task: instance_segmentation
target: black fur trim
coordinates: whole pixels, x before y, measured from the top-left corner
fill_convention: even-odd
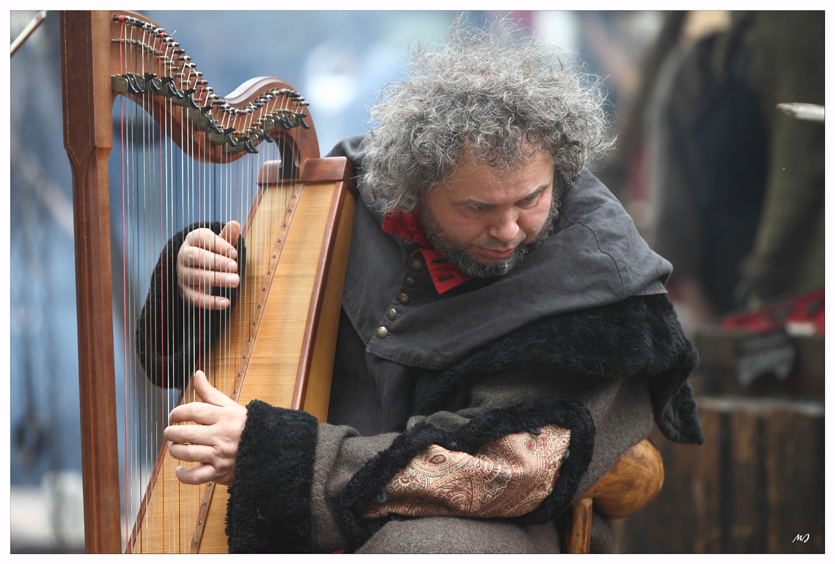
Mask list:
[[[370,502],[376,498],[395,474],[404,467],[424,449],[433,444],[449,449],[474,455],[485,444],[504,436],[552,424],[571,430],[570,455],[562,466],[553,491],[536,510],[518,517],[505,519],[522,525],[541,524],[556,518],[568,507],[575,495],[581,477],[585,474],[593,454],[595,429],[591,416],[586,408],[574,400],[567,398],[548,398],[528,402],[512,407],[485,412],[454,431],[444,431],[426,423],[419,424],[398,436],[389,448],[379,453],[354,475],[340,495],[338,514],[339,524],[350,543],[349,550],[354,550],[365,542],[391,518],[365,519],[361,517]]]
[[[318,428],[318,420],[305,412],[275,407],[254,399],[247,406],[247,422],[241,437],[236,465],[236,477],[229,491],[226,531],[230,553],[303,553],[312,551],[312,522],[310,501]]]
[[[138,322],[135,336],[138,356],[149,379],[157,386],[168,388],[183,388],[184,380],[194,372],[197,356],[208,350],[211,339],[218,335],[235,307],[242,284],[237,289],[213,288],[212,294],[230,299],[231,306],[221,311],[200,310],[183,301],[179,292],[176,279],[177,254],[187,234],[196,228],[208,228],[218,235],[223,230],[220,222],[201,222],[192,224],[175,235],[164,247],[152,275],[149,291]],[[246,252],[243,240],[239,239],[237,247],[241,280],[245,276]]]
[[[604,379],[626,378],[642,375],[649,375],[650,391],[655,419],[659,427],[668,439],[678,442],[702,444],[704,440],[692,391],[686,380],[698,362],[698,354],[683,332],[669,299],[663,295],[635,296],[614,304],[553,317],[532,324],[478,351],[458,364],[436,376],[430,374],[418,381],[416,389],[416,407],[418,413],[428,414],[437,410],[455,389],[468,385],[484,375],[527,366],[539,365],[553,366],[555,378]]]

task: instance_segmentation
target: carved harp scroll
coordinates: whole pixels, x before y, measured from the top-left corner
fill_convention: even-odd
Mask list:
[[[85,540],[87,552],[225,552],[225,486],[184,486],[176,480],[166,446],[158,444],[150,462],[138,463],[139,486],[128,485],[129,462],[119,463],[119,443],[142,442],[133,435],[161,433],[162,425],[143,423],[128,431],[135,407],[160,389],[149,383],[137,361],[132,344],[137,312],[130,300],[144,302],[149,274],[167,239],[193,221],[240,219],[247,257],[236,305],[208,351],[200,351],[196,363],[213,385],[243,405],[255,397],[271,404],[309,411],[323,421],[326,415],[338,319],[355,202],[350,166],[344,158],[320,159],[315,129],[303,98],[284,81],[273,78],[252,79],[227,97],[217,96],[183,50],[160,26],[138,13],[123,11],[66,12],[61,12],[62,90],[65,145],[72,167],[78,322]],[[121,132],[122,186],[165,187],[141,203],[111,202],[113,191],[107,169],[115,131]],[[133,212],[138,226],[156,214],[188,184],[196,204],[182,204],[166,223],[168,230],[143,239],[125,230]],[[113,266],[111,258],[111,216],[122,215],[121,253],[112,254],[122,264]],[[236,205],[210,209],[210,189],[228,187]],[[163,415],[178,401],[195,401],[187,375],[181,396],[159,408]],[[135,398],[129,390],[128,374],[136,371],[143,387]],[[152,266],[133,270],[127,255],[140,257]],[[114,303],[122,302],[123,329],[114,323]],[[150,138],[151,158],[135,148],[144,137]],[[131,104],[131,118],[113,119],[125,103]],[[123,387],[126,400],[120,414],[116,388]],[[182,209],[197,209],[196,217],[188,219]],[[114,274],[122,286],[133,290],[114,288]]]

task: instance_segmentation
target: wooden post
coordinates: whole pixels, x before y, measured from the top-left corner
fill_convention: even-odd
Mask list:
[[[589,497],[574,502],[569,509],[570,513],[564,535],[564,552],[570,554],[588,554],[590,551],[591,529],[592,521],[592,501]]]
[[[119,496],[111,493],[119,491],[116,427],[110,243],[109,188],[106,163],[112,146],[111,94],[109,76],[108,14],[104,12],[78,12],[66,11],[61,13],[62,94],[64,118],[64,139],[72,170],[79,353],[79,375],[84,499],[85,547],[87,552],[114,553],[121,551]]]

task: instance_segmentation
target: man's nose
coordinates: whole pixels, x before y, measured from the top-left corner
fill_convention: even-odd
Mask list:
[[[518,236],[520,229],[518,223],[518,214],[512,210],[497,214],[488,231],[492,237],[505,244],[513,242]]]

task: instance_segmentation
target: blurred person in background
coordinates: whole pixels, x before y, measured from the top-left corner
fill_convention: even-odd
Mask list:
[[[652,248],[672,261],[676,268],[669,285],[687,314],[686,330],[691,333],[698,325],[737,308],[755,308],[774,298],[813,289],[824,285],[824,124],[801,120],[776,110],[777,103],[824,104],[824,12],[731,12],[727,27],[688,43],[682,42],[667,58],[657,80],[648,113],[650,215],[645,235]]]

